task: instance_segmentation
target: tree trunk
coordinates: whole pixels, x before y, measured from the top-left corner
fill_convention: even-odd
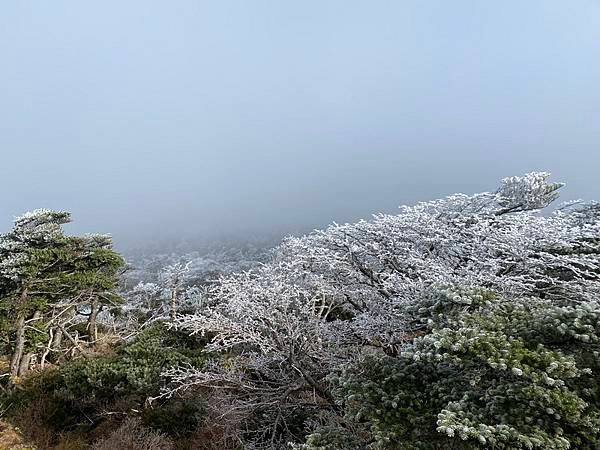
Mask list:
[[[23,355],[23,348],[21,351],[21,360],[19,364],[17,376],[22,376],[28,372],[30,367],[30,364],[35,353],[36,352],[29,352]],[[41,312],[36,310],[30,322],[35,322],[41,318]],[[23,326],[23,347],[24,349],[25,340],[24,338],[25,326]]]
[[[52,347],[53,351],[58,351],[60,350],[64,334],[63,333],[61,325],[64,326],[72,319],[74,315],[74,311],[72,307],[70,307],[69,310],[64,313],[63,318],[59,323],[58,329],[55,332],[52,343]]]
[[[62,342],[63,333],[61,329],[60,328],[56,330],[56,331],[53,338],[51,348],[54,350],[59,350]]]
[[[90,336],[90,341],[93,342],[97,341],[98,337],[97,328],[97,316],[99,312],[99,306],[96,298],[91,303],[91,311],[88,320],[87,328]]]
[[[15,328],[16,334],[13,355],[12,355],[10,368],[12,377],[16,377],[18,376],[25,345],[25,313],[21,311],[24,307],[27,299],[28,291],[26,287],[21,294],[21,295],[18,307],[19,312],[18,312],[15,324]]]
[[[31,352],[24,354],[21,360],[18,372],[18,376],[22,376],[28,372],[30,367],[31,359],[32,361],[33,353]]]
[[[64,313],[61,321],[57,323],[52,341],[51,348],[53,352],[57,355],[54,362],[57,363],[64,362],[65,356],[61,350],[62,348],[63,336],[64,338],[63,327],[74,317],[74,311],[72,307]]]
[[[178,285],[176,285],[171,288],[170,310],[170,316],[171,322],[174,322],[176,317],[177,311],[177,303]]]
[[[15,326],[16,332],[15,344],[10,366],[11,372],[11,377],[17,377],[21,366],[21,362],[25,345],[25,315],[23,312],[19,312],[17,318]]]

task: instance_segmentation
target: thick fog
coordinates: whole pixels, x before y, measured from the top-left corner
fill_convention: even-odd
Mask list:
[[[73,212],[72,232],[112,232],[120,249],[161,239],[243,233],[294,232],[369,216],[373,212],[394,212],[398,205],[458,192],[471,192],[494,189],[499,178],[539,169],[553,172],[555,180],[568,182],[563,198],[600,199],[600,2],[591,0],[557,1],[326,1],[74,1],[3,1],[0,13],[0,231],[9,229],[13,216],[38,207],[65,209]]]

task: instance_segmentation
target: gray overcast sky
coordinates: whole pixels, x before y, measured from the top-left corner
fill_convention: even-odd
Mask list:
[[[351,220],[381,211],[394,211],[398,205],[459,192],[493,190],[499,178],[538,169],[553,171],[555,179],[568,182],[564,197],[600,198],[600,0],[409,1],[345,0],[259,1],[123,0],[84,1],[2,1],[0,17],[0,230],[8,229],[13,216],[37,207],[69,209],[74,217],[73,232],[111,232],[119,245],[176,235],[295,229]]]

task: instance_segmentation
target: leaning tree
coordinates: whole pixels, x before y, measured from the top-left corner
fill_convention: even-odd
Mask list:
[[[103,235],[69,236],[64,233],[62,226],[70,221],[70,214],[62,211],[39,209],[15,218],[13,230],[0,236],[0,316],[5,333],[4,347],[11,354],[10,371],[13,378],[25,374],[36,357],[42,366],[49,359],[57,360],[66,351],[83,352],[78,333],[85,334],[89,343],[97,339],[97,317],[104,306],[120,301],[116,291],[118,281],[117,274],[123,263],[122,257],[112,249],[111,237]]]

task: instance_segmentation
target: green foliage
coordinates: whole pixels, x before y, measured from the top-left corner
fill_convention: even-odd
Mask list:
[[[46,328],[46,323],[42,320],[38,320],[28,328],[25,330],[26,342],[25,349],[33,351],[40,345],[45,345],[48,339]]]
[[[438,289],[429,297],[407,308],[406,313],[415,323],[416,336],[397,357],[373,355],[346,369],[341,376],[333,378],[337,395],[345,406],[348,423],[362,424],[371,431],[365,442],[377,448],[394,449],[496,448],[501,449],[596,449],[600,444],[600,404],[599,399],[600,379],[596,376],[600,368],[600,304],[595,302],[560,306],[538,299],[506,300],[482,289]],[[318,442],[312,448],[325,448],[313,434],[308,442]]]
[[[316,432],[308,436],[306,443],[302,445],[294,447],[295,448],[305,450],[337,450],[341,449],[348,450],[360,450],[364,449],[364,445],[356,434],[350,431],[340,427],[330,426],[322,427]]]
[[[61,392],[68,397],[77,398],[88,398],[111,399],[117,396],[133,394],[144,396],[156,395],[160,387],[161,372],[174,365],[181,364],[202,365],[206,357],[194,338],[182,333],[170,330],[162,323],[157,322],[140,333],[135,340],[116,349],[116,355],[79,360],[61,369]]]
[[[151,428],[173,436],[182,436],[187,435],[195,430],[199,423],[203,420],[205,412],[205,406],[203,401],[196,397],[185,399],[170,399],[167,401],[156,405],[143,411],[142,416],[143,423],[147,426]]]
[[[46,210],[37,210],[17,218],[12,231],[0,235],[0,331],[5,331],[1,349],[3,354],[12,353],[16,356],[15,365],[12,369],[12,376],[22,375],[19,360],[24,350],[32,353],[45,347],[48,339],[47,320],[54,317],[52,313],[71,306],[110,305],[121,301],[116,293],[118,282],[117,274],[124,262],[121,256],[113,250],[110,237],[101,235],[77,236],[66,236],[61,226],[70,221],[70,215],[66,212]],[[22,335],[25,323],[28,327],[23,343]]]
[[[95,426],[103,420],[102,414],[108,405],[121,402],[125,414],[130,414],[132,409],[142,410],[146,399],[150,396],[158,395],[162,386],[160,374],[167,368],[179,364],[190,364],[199,368],[206,359],[206,355],[193,337],[168,329],[164,324],[157,322],[142,332],[133,341],[119,346],[113,355],[76,360],[59,368],[45,371],[29,379],[21,388],[4,401],[15,406],[12,410],[12,415],[18,417],[20,410],[35,402],[44,401],[43,408],[51,412],[44,419],[49,427],[57,431],[78,429],[83,430]],[[166,402],[164,412],[156,414],[148,413],[148,423],[170,433],[182,433],[192,428],[192,423],[198,423],[202,410],[200,403]],[[183,418],[189,411],[190,417]]]

